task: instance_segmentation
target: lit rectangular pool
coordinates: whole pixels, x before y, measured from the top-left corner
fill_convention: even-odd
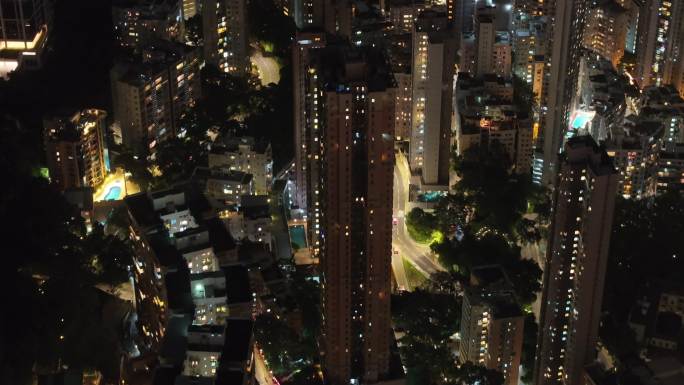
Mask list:
[[[302,248],[307,246],[306,238],[305,229],[303,225],[294,225],[289,227],[290,240],[293,247],[293,249]]]

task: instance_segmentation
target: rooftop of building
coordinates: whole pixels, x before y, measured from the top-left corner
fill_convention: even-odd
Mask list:
[[[176,366],[160,366],[155,369],[153,378],[152,385],[163,385],[176,384],[176,378],[181,375],[182,369],[182,365]]]
[[[161,224],[155,231],[148,234],[149,245],[161,265],[167,268],[174,269],[180,266],[184,266],[185,264],[184,260],[180,252],[176,248],[173,241],[168,232]]]
[[[215,381],[215,378],[209,377],[201,377],[195,376],[179,375],[175,380],[164,384],[165,385],[171,385],[169,384],[178,385],[215,385],[219,384]]]
[[[145,192],[141,192],[136,194],[125,196],[124,201],[128,208],[129,212],[135,221],[139,226],[146,227],[157,226],[163,224],[153,207],[151,201]]]
[[[208,230],[211,244],[215,252],[220,253],[226,251],[231,250],[236,248],[236,243],[229,231],[227,229],[223,221],[218,218],[213,218],[206,221],[205,224]]]
[[[657,121],[650,121],[642,119],[633,115],[626,118],[624,124],[613,128],[609,133],[609,137],[605,142],[608,149],[615,150],[641,150],[658,140],[662,136],[663,130],[663,126],[661,122]]]
[[[351,91],[350,86],[363,84],[367,87],[369,92],[380,92],[396,86],[389,62],[383,51],[377,48],[365,46],[353,47],[344,41],[339,43],[331,44],[322,49],[316,50],[312,57],[312,63],[319,73],[319,78],[325,90],[329,92],[347,93]]]
[[[213,385],[243,385],[245,381],[244,378],[247,374],[242,371],[238,370],[232,370],[228,369],[224,370],[219,369],[217,376]]]
[[[187,352],[214,352],[219,353],[223,351],[224,347],[220,345],[211,344],[205,343],[188,343],[187,348]]]
[[[589,365],[584,368],[585,375],[589,377],[594,385],[618,385],[617,378],[614,373],[610,373],[604,370],[600,364],[595,362]]]
[[[212,325],[214,324],[197,325],[193,324],[188,327],[188,333],[195,333],[218,334],[223,334],[225,329],[225,325]]]
[[[496,31],[495,39],[495,43],[498,44],[510,44],[511,42],[511,37],[509,32],[505,31]]]
[[[161,361],[170,366],[179,367],[184,363],[187,347],[187,329],[192,323],[193,314],[184,314],[168,318],[164,336],[159,354]],[[175,371],[165,372],[159,373],[159,376],[165,378],[168,376],[174,378],[179,373]],[[158,374],[155,372],[155,384],[156,380]],[[160,384],[168,384],[165,382],[157,382]]]
[[[194,306],[190,292],[190,272],[187,266],[180,266],[177,270],[173,271],[167,272],[164,278],[167,293],[168,307],[178,313],[191,313],[194,307]]]
[[[218,169],[210,169],[206,167],[197,167],[193,174],[193,178],[201,180],[218,180],[243,184],[247,184],[251,182],[253,177],[252,174],[234,170],[226,171]]]
[[[612,17],[616,17],[628,11],[620,5],[620,4],[613,0],[604,0],[596,3],[592,8],[595,9],[600,9],[604,11],[608,15]]]
[[[166,69],[187,58],[187,56],[196,53],[196,47],[189,46],[175,42],[159,40],[147,45],[141,49],[141,55],[127,58],[127,60],[117,62],[112,71],[112,77],[120,82],[139,87],[146,84],[156,77],[163,76]]]
[[[253,300],[247,268],[240,265],[236,265],[232,266],[227,266],[222,268],[225,275],[226,282],[227,302],[229,304],[233,304],[249,302]]]
[[[424,7],[425,5],[425,1],[423,0],[392,0],[389,5],[390,9],[398,7],[413,7],[415,6],[420,7]]]
[[[608,156],[605,149],[601,148],[590,135],[582,135],[570,138],[566,141],[563,155],[564,161],[573,164],[585,164],[589,166],[597,176],[602,176],[616,173],[612,158]]]
[[[272,184],[271,192],[275,194],[283,194],[285,191],[287,187],[288,181],[287,179],[277,179],[273,181],[273,186]]]
[[[257,140],[253,137],[249,136],[237,136],[231,135],[221,139],[219,144],[212,146],[211,153],[220,154],[227,152],[235,152],[239,151],[240,146],[247,146],[254,152],[260,154],[265,154],[270,151],[271,145],[267,141]]]
[[[285,277],[280,269],[277,264],[273,264],[269,266],[261,269],[260,269],[264,282],[268,283],[270,282],[281,281],[285,279]]]
[[[178,8],[178,4],[177,1],[171,0],[114,0],[112,3],[112,7],[119,8],[129,8],[156,9],[168,7],[173,7]]]
[[[655,86],[646,88],[643,92],[641,101],[644,106],[656,109],[676,109],[678,110],[684,106],[684,100],[673,86],[669,85],[659,87]]]
[[[229,318],[226,322],[226,341],[224,345],[219,366],[231,366],[229,365],[224,365],[224,363],[241,362],[248,360],[251,354],[252,347],[253,321],[244,319],[237,319]]]
[[[270,217],[270,210],[269,197],[265,195],[244,195],[241,199],[243,213],[245,218],[252,219],[256,219],[261,218]]]
[[[63,193],[63,195],[67,202],[68,202],[82,211],[90,211],[94,209],[93,195],[93,191],[94,191],[92,187],[80,187],[76,188],[72,188],[66,189]]]

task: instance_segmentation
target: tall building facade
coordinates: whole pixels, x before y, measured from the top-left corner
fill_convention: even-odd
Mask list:
[[[576,90],[582,46],[582,38],[587,15],[587,9],[589,2],[585,0],[556,0],[545,2],[544,14],[549,21],[547,25],[548,47],[546,51],[546,68],[541,97],[541,111],[533,171],[533,180],[538,183],[551,184],[555,175],[557,166],[557,157],[563,143],[563,137],[567,130],[570,115],[574,109]]]
[[[0,0],[0,77],[5,77],[11,72],[21,67],[30,69],[39,67],[41,63],[40,59],[52,25],[52,0]]]
[[[418,16],[426,7],[425,1],[420,0],[407,0],[403,1],[394,1],[389,4],[389,18],[394,28],[394,33],[407,33],[409,34],[413,32],[414,23]]]
[[[553,215],[544,275],[539,334],[534,383],[538,385],[581,385],[582,369],[595,358],[602,299],[618,176],[607,153],[599,148],[591,136],[572,137],[565,143],[564,152],[559,159],[559,170],[554,194]]]
[[[105,152],[106,111],[94,109],[86,109],[69,116],[49,118],[44,120],[44,141],[46,153],[46,158],[51,179],[61,190],[85,186],[96,188],[102,184],[107,173],[107,167],[105,159]]]
[[[239,76],[249,73],[251,66],[248,55],[249,48],[248,44],[247,9],[245,0],[212,0],[202,3],[202,16],[204,47],[204,59],[209,63],[214,65],[224,72]]]
[[[394,159],[394,81],[381,51],[373,49],[351,49],[346,44],[327,47],[316,52],[315,66],[318,70],[310,74],[318,82],[320,137],[322,151],[319,166],[320,183],[312,193],[320,197],[321,217],[321,261],[323,281],[323,366],[326,383],[337,385],[359,383],[374,383],[386,378],[389,373],[391,334],[390,320],[392,201],[392,190]]]
[[[647,0],[641,10],[639,14],[636,75],[635,79],[642,89],[653,85],[659,86],[672,83],[676,78],[681,88],[681,77],[684,43],[684,4],[678,1],[656,0]]]
[[[494,24],[494,18],[492,14],[484,13],[476,15],[475,24],[475,35],[477,47],[476,52],[476,74],[479,75],[487,74],[492,72],[493,65],[492,61],[493,57],[493,49],[496,36],[496,32]]]
[[[624,8],[617,2],[613,0],[608,0],[592,6],[589,10],[583,40],[584,47],[593,51],[610,61],[616,67],[624,55],[628,27],[629,15],[628,10]]]
[[[168,42],[164,44],[160,43],[144,51],[142,60],[129,63],[118,63],[111,71],[112,96],[115,121],[121,126],[123,144],[138,153],[153,153],[157,144],[181,132],[180,121],[186,110],[193,105],[200,93],[199,59],[194,48],[177,43]]]
[[[295,172],[296,184],[295,201],[297,206],[304,210],[315,211],[312,219],[320,218],[319,205],[311,201],[310,192],[315,190],[319,178],[315,173],[320,157],[320,143],[318,135],[319,127],[319,119],[317,106],[320,102],[316,79],[317,81],[316,69],[311,67],[311,56],[314,50],[326,47],[326,34],[322,32],[298,32],[292,49],[294,125]],[[320,229],[320,223],[315,223],[311,231],[315,230],[317,224]]]
[[[449,172],[452,113],[453,109],[452,102],[454,72],[456,52],[456,37],[448,22],[446,14],[432,10],[425,10],[416,21],[413,34],[412,97],[413,102],[412,119],[412,130],[409,151],[409,162],[412,173],[420,175],[422,186],[436,186],[448,184]]]
[[[352,29],[353,9],[352,1],[346,0],[294,0],[294,16],[295,24],[302,30],[314,29],[349,37]]]

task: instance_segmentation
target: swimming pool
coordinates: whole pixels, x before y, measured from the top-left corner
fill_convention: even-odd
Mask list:
[[[305,230],[303,225],[294,225],[289,227],[290,238],[293,248],[302,248],[307,246]]]
[[[594,115],[594,113],[583,112],[581,111],[577,112],[573,119],[571,127],[574,129],[582,129],[593,119]]]
[[[105,201],[113,200],[117,200],[120,199],[122,190],[121,187],[117,186],[112,186],[107,193],[104,198]]]

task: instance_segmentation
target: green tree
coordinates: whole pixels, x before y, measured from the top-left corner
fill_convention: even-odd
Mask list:
[[[262,349],[269,366],[276,376],[280,377],[284,377],[289,375],[296,371],[301,370],[311,365],[313,361],[313,352],[309,346],[302,343],[295,331],[288,326],[283,320],[271,313],[265,313],[256,317],[254,330],[255,338],[260,348]]]
[[[411,210],[406,216],[406,225],[410,236],[417,242],[426,243],[430,241],[433,233],[437,228],[437,218],[432,214],[426,212],[417,207]]]
[[[470,384],[491,385],[503,385],[504,381],[503,374],[498,371],[486,368],[482,366],[476,365],[471,362],[466,362],[453,371],[453,377],[447,379],[446,383],[456,385]]]
[[[273,0],[254,0],[249,2],[248,6],[248,10],[250,34],[256,40],[269,43],[273,45],[273,54],[279,57],[283,57],[289,54],[288,50],[293,40],[296,30],[293,18],[285,15],[282,10],[277,7]]]
[[[126,172],[131,173],[131,181],[138,185],[142,191],[148,190],[154,179],[149,169],[149,165],[147,161],[147,154],[135,155],[132,150],[124,147],[120,153],[113,159],[113,163],[116,167],[120,167]]]

